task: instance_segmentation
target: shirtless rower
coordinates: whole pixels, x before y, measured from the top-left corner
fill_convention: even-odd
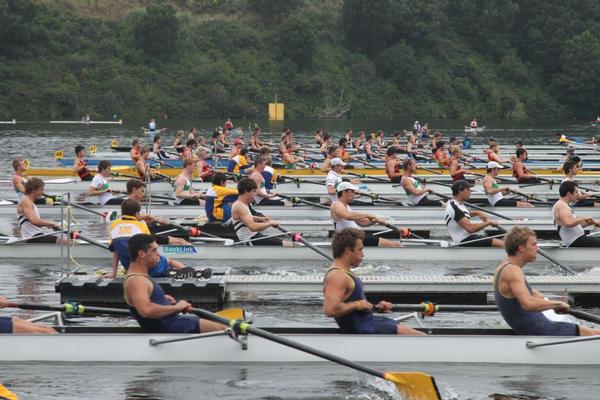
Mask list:
[[[151,233],[145,221],[140,219],[140,212],[141,208],[140,203],[134,200],[126,199],[121,205],[121,210],[122,214],[120,218],[112,222],[109,230],[110,250],[113,254],[112,271],[106,278],[112,279],[116,278],[119,261],[126,270],[130,268],[131,259],[128,249],[130,237],[140,233],[150,235]],[[150,276],[161,277],[167,276],[169,269],[177,270],[185,268],[185,265],[175,260],[160,256],[149,272]]]
[[[576,216],[569,204],[576,201],[580,195],[580,191],[577,184],[573,181],[565,181],[560,185],[559,192],[560,198],[555,204],[552,209],[554,222],[560,236],[567,247],[600,247],[600,237],[586,235],[584,228],[587,226],[593,226],[600,227],[600,220],[596,220],[591,217],[576,217]]]
[[[92,203],[102,205],[119,205],[124,200],[121,198],[113,198],[113,192],[110,188],[107,179],[111,174],[111,163],[107,160],[101,160],[98,164],[98,171],[95,175],[88,189],[88,195]]]
[[[180,174],[176,179],[174,185],[175,196],[176,198],[175,203],[179,205],[200,205],[204,204],[200,201],[206,197],[201,193],[194,191],[191,184],[192,176],[195,166],[194,160],[189,158],[182,161],[182,170]]]
[[[347,228],[335,232],[332,241],[332,249],[334,260],[325,276],[323,290],[324,297],[323,306],[323,313],[328,317],[335,318],[342,334],[378,334],[421,335],[425,334],[392,319],[374,315],[374,309],[386,313],[391,311],[392,304],[386,301],[380,301],[376,306],[366,300],[361,281],[350,269],[359,266],[363,258],[363,241],[365,237],[364,232],[355,228]]]
[[[0,316],[0,334],[24,333],[45,334],[55,334],[57,333],[52,327],[34,323],[17,317],[4,317]],[[10,307],[10,303],[8,299],[0,295],[0,308]]]
[[[87,163],[84,158],[85,156],[84,146],[78,144],[75,148],[75,152],[76,156],[73,163],[72,169],[79,177],[83,181],[91,181],[93,177],[90,171],[89,171]]]
[[[141,148],[140,153],[139,159],[136,163],[136,170],[141,179],[145,181],[147,177],[152,181],[161,180],[160,176],[154,171],[150,167],[147,162],[149,154],[149,148],[145,146]]]
[[[524,164],[528,157],[527,150],[523,148],[520,148],[515,151],[516,160],[513,164],[512,171],[513,171],[512,176],[516,179],[518,183],[539,183],[540,181],[535,174],[528,171]]]
[[[282,160],[284,164],[284,168],[289,169],[295,169],[297,165],[297,163],[302,161],[304,160],[300,157],[295,157],[292,153],[293,147],[293,143],[289,142],[285,145],[285,149],[281,154]]]
[[[494,278],[494,294],[496,303],[502,316],[516,334],[520,335],[563,336],[587,336],[600,334],[599,330],[568,322],[551,320],[544,315],[544,311],[551,310],[561,313],[567,313],[571,307],[565,302],[545,299],[541,293],[530,286],[523,272],[525,265],[536,260],[538,248],[536,235],[530,228],[518,226],[512,228],[505,237],[507,258],[497,267]]]
[[[447,203],[445,214],[445,221],[447,225],[449,233],[453,241],[461,246],[490,247],[504,247],[504,241],[494,238],[488,238],[484,235],[477,235],[476,233],[482,231],[489,226],[498,226],[497,222],[488,218],[487,214],[480,211],[474,211],[470,212],[464,203],[470,198],[472,184],[464,180],[460,180],[453,183],[451,188],[453,196]],[[471,222],[471,216],[480,218],[483,222],[477,223]]]
[[[402,173],[400,170],[400,166],[398,160],[396,156],[397,150],[395,146],[389,146],[387,149],[385,159],[385,169],[389,179],[391,183],[400,183],[402,178]]]
[[[255,165],[254,171],[250,174],[249,178],[254,181],[257,186],[256,193],[253,202],[258,205],[285,205],[285,202],[282,200],[277,198],[277,194],[266,190],[266,182],[263,173],[266,167],[266,161],[265,157],[259,156],[254,159]]]
[[[448,167],[449,173],[453,181],[465,180],[465,175],[466,171],[462,168],[461,161],[463,155],[460,146],[456,145],[451,147],[451,153],[452,155],[448,161]]]
[[[416,163],[414,159],[406,158],[402,164],[403,174],[401,180],[402,186],[406,193],[408,202],[414,206],[444,206],[445,204],[440,200],[431,200],[426,196],[434,191],[431,189],[425,188],[424,183],[422,186],[419,182],[413,175],[417,169]]]
[[[60,234],[41,236],[46,234],[41,228],[50,228],[57,231],[61,229],[58,223],[40,218],[39,211],[34,201],[43,197],[44,188],[45,184],[40,178],[34,177],[25,183],[25,194],[19,202],[17,206],[17,218],[22,238],[27,239],[27,243],[45,243],[68,244],[69,240],[65,235],[62,239]]]
[[[331,206],[330,212],[335,226],[335,230],[338,231],[348,228],[359,228],[359,226],[367,227],[376,223],[384,225],[386,221],[372,214],[353,211],[350,206],[354,199],[359,188],[349,182],[342,182],[336,187],[337,195],[337,200]],[[392,247],[400,247],[401,243],[389,240],[379,237],[371,235],[366,235],[364,241],[364,245],[369,246]]]
[[[433,157],[437,163],[440,168],[448,168],[449,160],[449,156],[446,149],[444,141],[437,141],[436,144],[435,149],[434,147]]]
[[[171,296],[165,294],[160,286],[149,276],[148,271],[154,267],[159,259],[158,246],[151,235],[144,234],[136,234],[129,239],[129,248],[131,264],[123,282],[124,297],[132,315],[146,332],[155,333],[197,333],[223,330],[225,327],[217,323],[192,316],[184,316],[179,313],[186,311],[191,311],[191,304],[184,300],[177,301]]]
[[[487,162],[487,173],[483,179],[483,186],[485,190],[489,204],[493,207],[517,207],[521,208],[534,207],[531,203],[524,201],[520,201],[516,199],[508,199],[503,196],[511,193],[511,189],[508,187],[501,188],[495,179],[497,177],[502,166],[498,163],[494,161]]]
[[[327,173],[332,169],[331,166],[331,161],[335,158],[340,158],[338,152],[338,146],[334,145],[331,145],[327,151],[327,155],[323,162],[321,166],[321,171]]]
[[[208,153],[206,148],[199,148],[196,152],[195,170],[198,177],[201,181],[205,181],[210,179],[214,173],[212,166],[205,160],[208,158]]]
[[[268,238],[263,232],[270,227],[278,227],[279,221],[274,220],[269,217],[252,215],[249,207],[253,200],[257,194],[257,185],[252,179],[244,177],[238,183],[237,188],[239,195],[238,200],[232,204],[232,224],[239,241],[253,240],[247,245],[262,245],[291,246],[294,244],[290,241],[285,241],[278,237],[272,237]]]

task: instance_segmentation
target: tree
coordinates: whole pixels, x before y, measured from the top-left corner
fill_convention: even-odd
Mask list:
[[[367,0],[345,0],[342,13],[343,23],[343,27],[347,40],[354,46],[368,55],[374,55],[386,47],[388,41],[391,37],[394,30],[394,0],[379,0],[375,1]]]
[[[147,7],[146,12],[134,28],[134,33],[137,39],[140,49],[144,51],[148,59],[158,58],[169,59],[176,52],[179,35],[179,22],[176,13],[176,8],[161,1],[152,4]]]
[[[305,18],[294,16],[287,19],[282,23],[277,31],[277,40],[281,55],[285,56],[302,68],[310,64],[317,45],[317,40],[311,22]]]

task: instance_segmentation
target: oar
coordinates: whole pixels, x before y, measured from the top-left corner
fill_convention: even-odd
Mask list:
[[[579,310],[575,310],[571,309],[568,313],[576,318],[584,320],[598,324],[600,324],[600,316],[594,314]]]
[[[230,327],[235,333],[244,335],[251,334],[276,343],[313,355],[376,377],[390,381],[394,383],[403,396],[412,399],[435,400],[440,400],[441,397],[434,378],[427,374],[420,372],[398,372],[392,371],[382,372],[327,352],[314,348],[255,327],[246,322],[238,320],[231,320],[202,309],[194,308],[190,311],[198,316]]]
[[[60,235],[62,233],[66,233],[69,231],[65,230],[57,230],[55,231],[49,232],[31,237],[27,238],[24,238],[12,241],[7,241],[6,244],[9,245],[16,244],[29,241],[31,239],[44,237],[56,235]]]
[[[280,226],[275,227],[278,229],[282,232],[291,235],[292,241],[298,241],[302,243],[309,248],[314,251],[321,255],[330,261],[333,261],[333,257],[324,251],[305,239],[304,239],[300,233],[292,233]]]
[[[327,206],[322,204],[309,201],[296,196],[290,196],[282,194],[278,194],[278,196],[284,198],[284,199],[288,199],[292,201],[292,203],[301,203],[315,207],[328,210],[331,209]]]
[[[188,227],[169,221],[163,225],[168,225],[174,227],[178,229],[186,232],[193,237],[206,236],[221,240],[225,242],[232,242],[232,239],[227,239],[205,232],[198,228],[193,226],[188,226]]]
[[[69,203],[62,199],[60,196],[44,194],[44,196],[49,197],[56,201],[57,200],[61,202],[66,205],[69,205],[75,208],[80,209],[85,211],[99,216],[106,220],[113,221],[118,213],[115,210],[111,211],[104,211],[100,212],[79,204],[75,203]]]
[[[498,311],[497,305],[441,305],[428,302],[424,302],[420,304],[393,304],[391,309],[392,311],[407,312],[416,311],[428,316],[433,316],[437,311],[448,312],[461,312],[474,311],[481,312]]]
[[[494,215],[505,220],[512,220],[512,218],[503,215],[494,211],[483,208],[473,204],[465,201],[464,204],[470,207],[480,211]],[[446,200],[450,200],[452,198],[449,196],[447,196],[434,191],[434,192],[431,193]]]
[[[78,239],[106,250],[110,250],[108,245],[104,243],[98,241],[87,237],[83,235],[81,235],[81,233],[77,231],[73,231],[73,239]]]
[[[368,176],[368,178],[378,181],[384,182],[386,183],[390,183],[389,179],[382,178],[375,176]],[[349,172],[345,172],[345,174],[358,177],[361,178],[366,178],[367,176],[368,175],[355,173]]]
[[[424,238],[420,236],[413,233],[407,228],[402,229],[397,227],[396,226],[386,222],[382,225],[389,229],[397,233],[400,237],[401,238],[405,238],[409,236],[416,237],[414,238],[420,239],[424,239]]]

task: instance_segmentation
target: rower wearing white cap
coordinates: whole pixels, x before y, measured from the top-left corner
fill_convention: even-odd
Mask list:
[[[357,228],[370,226],[376,223],[384,225],[386,223],[384,220],[372,214],[353,211],[350,206],[353,201],[355,196],[359,189],[358,187],[349,182],[342,182],[336,187],[337,195],[337,200],[331,206],[331,216],[334,221],[336,231],[340,231],[346,228]],[[379,237],[367,234],[364,240],[364,246],[401,247],[401,243],[392,241]]]
[[[470,197],[472,184],[464,180],[455,181],[451,188],[453,196],[447,203],[445,214],[445,219],[449,233],[453,241],[463,246],[490,247],[503,247],[505,243],[501,240],[475,234],[489,226],[497,226],[497,222],[488,218],[487,214],[480,211],[474,211],[470,212],[464,204]],[[478,217],[483,221],[480,223],[475,223],[471,222],[471,216]]]
[[[487,173],[483,179],[483,186],[485,190],[489,204],[494,207],[518,207],[525,208],[534,206],[530,203],[525,201],[519,201],[515,199],[508,199],[503,197],[512,191],[507,187],[501,188],[498,184],[495,178],[499,173],[499,171],[503,166],[496,161],[492,161],[487,163]]]
[[[325,180],[327,192],[331,200],[331,204],[337,200],[337,186],[342,182],[342,178],[340,174],[343,169],[347,164],[339,157],[336,157],[331,160],[329,164],[331,168],[327,175]]]

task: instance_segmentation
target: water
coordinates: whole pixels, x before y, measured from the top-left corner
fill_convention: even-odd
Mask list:
[[[124,364],[8,364],[0,362],[0,381],[26,399],[206,399],[219,397],[225,399],[336,399],[363,400],[400,399],[386,383],[335,365]],[[423,370],[435,376],[445,399],[598,399],[600,368],[578,367],[561,368],[532,366],[450,365],[399,365],[380,365],[381,369]],[[111,140],[118,139],[124,143],[137,136],[144,121],[127,121],[125,126],[52,126],[45,124],[30,124],[0,127],[2,177],[11,177],[10,161],[18,156],[30,159],[34,167],[57,166],[52,153],[60,148],[69,154],[76,144],[97,144],[99,152],[108,150]],[[258,326],[333,326],[332,321],[321,314],[321,294],[240,293],[233,296],[231,306],[244,306],[252,312]],[[23,261],[0,260],[0,294],[15,300],[57,304],[60,296],[54,291],[54,282],[69,270],[54,261],[31,261],[24,256]],[[491,121],[475,142],[494,136],[501,142],[509,143],[519,136],[529,143],[548,143],[557,129],[586,137],[596,134],[596,129],[583,122],[570,121],[524,122]],[[457,267],[450,263],[431,263],[424,260],[421,266],[399,261],[395,263],[365,263],[360,271],[365,274],[490,275],[496,260]],[[349,126],[355,131],[383,129],[390,133],[412,125],[412,121],[337,121],[285,121],[299,139],[309,141],[317,128],[327,129],[336,138]],[[219,263],[236,273],[245,274],[267,273],[277,275],[323,273],[326,262],[286,262],[257,265],[237,261]],[[434,317],[421,321],[428,327],[505,327],[504,322],[495,314],[467,313],[439,313]],[[206,135],[223,121],[170,121],[159,121],[159,126],[170,128],[165,145],[171,144],[176,129],[188,129],[194,125]],[[432,121],[429,126],[460,137],[465,121]],[[79,322],[102,325],[133,324],[128,320],[107,317],[79,318]],[[92,236],[103,237],[106,228],[92,218],[80,218]],[[269,125],[266,121],[257,121],[265,133],[264,138],[277,138],[284,124]],[[530,274],[546,274],[556,272],[542,261],[528,267]],[[108,267],[108,259],[83,262],[82,268],[87,271]],[[18,310],[2,310],[1,314],[29,318],[40,313]],[[12,233],[14,219],[0,219],[0,233]],[[234,121],[245,128],[254,121]]]

